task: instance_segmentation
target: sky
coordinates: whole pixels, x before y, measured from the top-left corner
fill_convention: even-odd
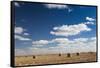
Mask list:
[[[89,51],[96,52],[96,7],[94,6],[83,6],[79,5],[59,4],[54,4],[38,3],[20,2],[13,2],[13,6],[15,10],[15,31],[14,29],[15,35],[14,34],[15,42],[15,55],[29,55],[48,54],[65,53],[86,52],[91,52]]]

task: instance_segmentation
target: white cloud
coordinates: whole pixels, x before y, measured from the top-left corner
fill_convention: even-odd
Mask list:
[[[77,38],[72,40],[68,40],[63,43],[64,39],[63,39],[62,43],[60,40],[58,44],[55,44],[59,46],[53,47],[53,49],[60,49],[60,52],[64,52],[64,53],[68,52],[72,53],[79,52],[90,52],[88,51],[96,52],[96,37],[91,37],[93,38]],[[65,44],[65,42],[66,42],[66,43]]]
[[[73,40],[76,42],[78,41],[81,42],[87,42],[88,40],[88,38],[78,38]]]
[[[46,40],[40,40],[38,41],[34,41],[32,42],[33,46],[43,46],[48,44],[50,42]]]
[[[26,38],[19,35],[15,35],[15,39],[23,41],[27,41],[32,40],[30,38]]]
[[[30,34],[28,33],[24,33],[25,36],[26,34],[26,36]]]
[[[24,32],[24,28],[20,27],[15,27],[15,34],[22,34]]]
[[[61,46],[59,47],[63,47],[72,46],[70,45],[75,46],[77,46],[75,45],[80,46],[80,44],[88,42],[88,41],[92,39],[90,38],[78,38],[71,40],[70,40],[67,38],[57,38],[52,40],[53,42],[51,43],[57,43],[55,44]]]
[[[60,9],[65,9],[69,7],[67,5],[63,5],[53,4],[44,4],[47,8],[51,9],[55,8]]]
[[[56,39],[48,40],[42,40],[34,41],[32,42],[33,46],[38,46],[39,47],[51,44],[52,43],[53,44],[57,43],[55,44],[59,43],[57,44],[64,44],[70,42],[67,38],[54,38]]]
[[[14,2],[14,4],[16,7],[20,7],[19,3],[18,2]]]
[[[37,44],[48,45],[49,45],[49,42],[52,43],[55,43],[53,44],[57,46],[52,46],[47,48],[43,47],[42,48],[34,47],[30,47],[26,49],[20,49],[22,50],[18,49],[15,53],[18,53],[15,55],[30,55],[28,54],[32,55],[35,54],[33,55],[44,54],[50,54],[65,53],[69,53],[84,52],[96,52],[96,37],[93,37],[89,38],[78,38],[71,40],[70,40],[66,38],[59,38],[53,39],[50,41],[48,42],[47,40],[38,41],[32,42],[37,45]]]
[[[52,42],[50,43],[55,43],[55,45],[58,45],[54,47],[53,46],[46,48],[42,48],[32,47],[25,49],[23,49],[19,50],[19,49],[14,53],[18,53],[15,55],[31,55],[35,54],[33,55],[44,54],[50,54],[65,53],[69,53],[84,52],[96,52],[96,37],[93,37],[89,38],[79,38],[71,40],[69,40],[66,38],[58,38],[51,40]],[[45,44],[43,45],[47,44],[45,45],[49,44],[49,42],[48,44],[46,40],[45,43],[43,39],[40,43]],[[59,43],[56,43],[57,41]],[[37,45],[37,42],[36,43]]]
[[[59,9],[67,9],[69,13],[73,11],[72,10],[71,7],[70,9],[68,5],[64,5],[54,4],[44,4],[44,6],[50,9],[56,9],[54,8]]]
[[[70,8],[69,7],[68,12],[72,12],[72,9]]]
[[[92,37],[91,40],[96,40],[96,37]]]
[[[65,37],[69,36],[76,35],[83,31],[91,31],[91,27],[90,29],[86,24],[80,23],[82,24],[72,25],[66,25],[58,26],[53,28],[54,31],[51,31],[50,34],[58,36],[67,36]]]
[[[86,17],[86,20],[89,21],[95,21],[95,19],[90,17]]]
[[[91,17],[86,17],[87,22],[84,23],[87,24],[95,25],[95,21],[97,20]]]
[[[30,34],[25,32],[25,30],[27,30],[22,27],[15,27],[15,39],[22,41],[28,41],[32,39],[26,37],[24,36],[28,35]]]
[[[69,42],[70,41],[66,38],[56,38],[54,39],[50,42],[55,43],[56,42],[61,44],[65,44]]]
[[[85,24],[89,24],[94,25],[96,23],[92,22],[88,22],[90,21],[83,23]]]

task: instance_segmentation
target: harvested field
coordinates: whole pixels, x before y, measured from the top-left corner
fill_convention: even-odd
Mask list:
[[[96,53],[94,52],[89,52],[85,53],[74,53],[60,54],[54,54],[42,55],[38,55],[24,56],[16,56],[15,59],[15,66],[23,66],[36,65],[52,64],[56,64],[65,63],[67,64],[68,63],[83,62],[92,62],[96,61]]]

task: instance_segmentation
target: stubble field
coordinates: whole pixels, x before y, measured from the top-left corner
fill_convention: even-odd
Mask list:
[[[41,55],[37,55],[23,56],[16,56],[15,59],[15,66],[24,66],[37,65],[53,64],[56,64],[67,63],[65,64],[70,63],[84,62],[95,62],[96,60],[96,52],[83,52],[81,53],[73,53],[59,54],[53,54]]]

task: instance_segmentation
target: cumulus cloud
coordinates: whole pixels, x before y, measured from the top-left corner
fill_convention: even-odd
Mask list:
[[[54,40],[53,38],[51,42],[54,43],[62,44],[66,44],[66,43],[70,42],[69,39],[65,38],[55,38]]]
[[[32,42],[33,46],[43,46],[48,44],[50,42],[46,40],[40,40],[38,41],[34,41]]]
[[[26,34],[26,36],[30,34],[28,33],[24,33],[25,36]]]
[[[15,35],[15,39],[23,41],[28,41],[32,39],[24,37],[23,37],[19,35]]]
[[[52,44],[56,45],[56,46],[56,47],[51,47],[49,48],[55,48],[56,49],[57,46],[58,49],[58,47],[64,47],[65,48],[71,46],[71,47],[74,46],[78,46],[75,48],[82,46],[83,47],[88,46],[89,42],[92,43],[94,42],[92,41],[96,41],[96,37],[91,37],[93,38],[78,38],[71,40],[70,40],[67,38],[57,38],[50,40],[44,40],[34,41],[32,42],[34,46],[43,46],[48,45],[52,43]],[[92,44],[95,46],[97,44]]]
[[[26,37],[24,36],[29,35],[29,33],[26,33],[24,28],[22,27],[15,27],[15,39],[22,41],[28,41],[32,39]]]
[[[92,37],[91,40],[96,40],[96,37]]]
[[[58,26],[53,28],[54,31],[51,31],[50,34],[58,36],[67,36],[65,37],[69,36],[76,35],[83,31],[91,31],[91,27],[90,29],[86,24],[80,23],[82,24],[72,25],[66,25]]]
[[[95,19],[90,17],[86,17],[86,20],[89,21],[95,21]]]
[[[22,34],[24,32],[24,28],[20,27],[15,27],[15,34]]]
[[[78,38],[73,40],[76,42],[78,41],[81,42],[87,42],[88,40],[88,38]]]
[[[85,24],[89,24],[94,25],[96,20],[97,19],[95,19],[91,17],[86,17],[87,22],[85,22]]]
[[[58,46],[54,47],[52,48],[54,49],[61,49],[60,52],[62,52],[67,53],[65,52],[69,53],[67,52],[71,53],[80,52],[92,52],[90,51],[95,52],[96,52],[96,37],[93,37],[89,38],[77,38],[72,40],[68,40],[63,43],[64,39],[62,42],[60,40],[59,43],[55,44]],[[65,44],[65,42],[66,42],[66,43]]]
[[[72,12],[72,11],[71,7],[70,9],[68,5],[64,5],[56,4],[45,4],[43,5],[49,9],[56,9],[54,8],[59,9],[67,9],[69,13]]]
[[[14,2],[14,4],[16,7],[20,7],[19,3],[18,2]]]
[[[66,38],[56,38],[48,41],[46,40],[39,41],[41,40],[37,41],[34,41],[33,44],[36,45],[34,44],[38,45],[36,44],[42,44],[42,46],[45,45],[49,45],[51,43],[55,43],[53,44],[57,46],[51,46],[47,48],[43,47],[42,48],[34,47],[29,47],[26,49],[17,50],[16,52],[18,56],[21,52],[21,55],[25,55],[29,54],[33,55],[34,53],[34,55],[43,54],[50,54],[65,53],[69,53],[84,52],[96,52],[96,37],[93,37],[89,38],[78,38],[71,40],[70,40]]]
[[[56,42],[56,46],[58,44],[64,44],[70,42],[67,38],[54,38],[56,39],[48,40],[42,40],[34,41],[32,42],[33,46],[38,46],[39,47],[51,44],[55,44]]]
[[[85,24],[89,24],[94,25],[96,23],[92,22],[88,22],[90,21],[83,23]]]
[[[65,9],[69,7],[67,5],[63,5],[55,4],[44,4],[47,8],[51,9],[55,8],[60,9]]]

